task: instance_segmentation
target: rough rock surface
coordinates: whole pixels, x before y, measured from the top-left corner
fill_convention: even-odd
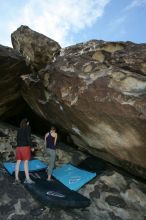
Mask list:
[[[40,205],[33,199],[25,188],[21,185],[15,185],[13,179],[6,173],[2,172],[1,168],[0,170],[0,219],[3,220],[12,220],[12,219],[16,220],[20,220],[33,219],[33,218],[30,213],[32,209],[35,209],[40,207]]]
[[[17,129],[19,129],[11,125],[4,123],[0,123],[0,162],[9,161],[15,161],[15,151],[17,143],[16,141]],[[87,157],[85,154],[86,153],[78,152],[76,156],[75,154],[76,150],[75,149],[70,147],[70,149],[68,152],[68,147],[66,144],[59,142],[57,145],[57,157],[56,166],[58,166],[65,163],[69,163],[78,164]],[[32,156],[44,161],[44,162],[48,162],[48,156],[44,150],[44,138],[34,134],[31,135],[33,145],[35,149],[35,151],[33,155]]]
[[[143,183],[130,177],[126,174],[117,170],[110,166],[106,166],[106,170],[98,175],[97,171],[97,177],[84,186],[78,192],[91,199],[91,204],[89,207],[82,209],[63,209],[45,208],[33,198],[23,186],[14,184],[14,179],[6,173],[2,166],[1,159],[0,161],[0,219],[15,220],[45,220],[49,219],[54,220],[88,220],[92,219],[97,220],[144,220],[146,217],[146,183]],[[71,162],[74,164],[78,164],[88,156],[70,147],[65,145],[61,148],[57,145],[57,157],[56,166],[60,166],[64,163]],[[6,152],[5,158],[3,154],[3,161],[8,160],[7,154],[13,150],[9,147],[15,142],[16,132],[15,128],[5,124],[0,124],[1,132],[1,137],[4,136],[0,143],[0,152]],[[43,139],[33,135],[33,141],[36,145],[36,157],[47,161],[48,158],[44,156],[42,151],[43,145]],[[93,165],[91,159],[90,165],[98,170],[100,167],[96,166],[95,160]],[[6,148],[6,140],[9,145],[8,149],[3,149],[4,145]]]
[[[33,70],[34,71],[38,70],[43,67],[45,66],[53,60],[56,54],[57,53],[58,53],[60,49],[60,45],[58,43],[51,39],[37,32],[31,30],[29,27],[21,25],[16,31],[11,34],[12,44],[14,48],[15,49],[21,53],[26,57],[26,60],[27,64],[30,64]]]
[[[33,31],[26,26],[22,26],[12,34],[12,41],[14,48],[21,52],[26,60],[27,64],[31,66],[31,72],[28,74],[21,74],[22,83],[21,92],[25,100],[35,113],[50,123],[52,123],[61,128],[70,135],[70,140],[78,147],[115,164],[122,167],[135,174],[146,178],[146,162],[145,158],[146,150],[145,146],[146,140],[145,132],[146,128],[146,44],[135,44],[131,42],[108,42],[95,40],[61,49],[57,43],[43,35]],[[8,102],[4,102],[3,108],[6,108]]]
[[[82,149],[86,149],[87,151],[126,169],[135,174],[146,178],[146,161],[145,159],[146,149],[145,145],[146,141],[145,130],[146,132],[146,44],[135,44],[131,42],[107,42],[95,40],[79,44],[62,49],[60,53],[52,63],[48,64],[37,72],[37,80],[32,83],[28,75],[22,76],[24,82],[22,92],[24,98],[28,104],[36,113],[47,121],[51,122],[61,127],[70,134],[71,140]],[[23,46],[22,41],[15,41],[15,48]],[[30,51],[25,50],[25,57],[29,56]],[[33,37],[29,36],[30,43]],[[42,57],[45,55],[42,52]],[[17,37],[17,31],[15,35]]]
[[[75,209],[67,210],[63,209],[45,208],[32,197],[22,185],[15,185],[13,179],[7,174],[0,170],[0,219],[4,219],[27,220],[25,219],[34,220],[43,220],[47,219],[58,220],[75,220],[73,219],[82,220],[88,220],[92,219],[97,220],[144,220],[146,216],[146,212],[145,208],[146,204],[146,185],[133,180],[118,173],[114,171],[106,171],[105,173],[83,187],[79,192],[84,195],[91,199],[91,204],[89,207],[82,209]]]
[[[21,89],[20,89],[22,81],[20,77],[21,75],[29,73],[29,69],[26,65],[24,57],[18,52],[11,48],[0,45],[0,117],[2,117],[2,118],[11,116],[16,115],[23,111],[23,110],[25,106],[24,101],[21,96]]]

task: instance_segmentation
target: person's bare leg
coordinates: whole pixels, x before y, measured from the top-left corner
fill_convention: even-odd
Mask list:
[[[28,164],[28,160],[25,160],[24,163],[24,167],[25,175],[27,180],[31,178],[29,177]]]
[[[21,160],[17,160],[15,170],[15,179],[18,180],[19,180],[19,175],[18,177],[19,173],[19,168]]]
[[[51,175],[48,175],[48,176],[47,180],[51,180]]]

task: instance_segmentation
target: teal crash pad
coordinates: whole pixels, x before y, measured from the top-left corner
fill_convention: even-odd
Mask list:
[[[78,190],[84,185],[91,180],[96,176],[96,173],[85,171],[87,170],[80,169],[70,164],[65,164],[61,167],[59,167],[53,170],[53,176],[67,187],[72,190],[76,191]]]
[[[39,160],[35,159],[36,160],[30,160],[29,163],[28,161],[29,171],[38,171],[44,169],[46,169],[48,167],[47,164]],[[3,165],[8,172],[12,175],[15,171],[15,167],[16,163],[9,162],[5,162],[4,164],[3,162]],[[21,161],[20,166],[20,171],[24,171],[24,163],[25,162]]]

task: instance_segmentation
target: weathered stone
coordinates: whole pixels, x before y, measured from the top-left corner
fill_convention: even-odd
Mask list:
[[[98,199],[99,197],[100,199],[100,194],[98,186],[95,186],[94,192],[93,190],[90,194],[90,197]]]
[[[121,220],[123,219],[118,216],[115,216],[114,213],[110,212],[112,213],[109,213],[110,218],[113,220]]]
[[[125,193],[122,193],[121,191],[121,196],[125,198],[129,203],[135,204],[136,201],[139,201],[139,205],[144,208],[145,208],[146,204],[146,192],[145,192],[140,189],[138,189],[137,184],[133,183],[130,184],[130,189],[127,189]],[[146,187],[144,187],[145,189],[146,191]]]
[[[25,190],[23,186],[17,186],[13,184],[13,181],[11,177],[5,174],[1,174],[3,175],[3,179],[0,180],[0,198],[1,196],[0,205],[0,215],[1,219],[21,219],[20,216],[23,217],[29,216],[29,211],[38,204],[30,197],[29,193]]]
[[[94,59],[102,63],[104,61],[105,57],[101,51],[98,51],[94,53],[92,57]]]
[[[109,196],[104,200],[111,206],[115,206],[121,208],[126,208],[127,206],[123,199],[119,197],[115,196]]]
[[[20,75],[25,73],[26,75],[29,71],[29,70],[26,65],[24,58],[20,53],[11,48],[0,45],[0,96],[0,118],[4,119],[5,118],[15,115],[20,114],[23,110],[26,105],[21,96],[21,85],[22,79],[21,81]]]
[[[60,53],[52,63],[38,72],[39,81],[32,81],[28,75],[23,79],[24,83],[22,89],[22,93],[24,98],[33,111],[41,117],[48,121],[61,127],[68,132],[73,143],[81,149],[84,149],[91,153],[126,169],[135,174],[146,178],[146,166],[145,157],[146,151],[145,144],[146,140],[145,136],[146,124],[146,103],[145,99],[146,89],[146,72],[145,68],[146,56],[146,44],[135,44],[131,42],[107,42],[94,40],[83,44],[79,44],[62,49]],[[137,172],[134,171],[137,166]]]
[[[143,220],[143,217],[146,216],[146,212],[145,208],[146,204],[146,184],[140,182],[135,180],[127,175],[125,176],[119,173],[114,171],[111,167],[103,172],[102,174],[97,172],[97,177],[93,179],[95,180],[88,183],[79,190],[79,193],[90,198],[91,202],[90,206],[84,209],[65,209],[61,209],[47,208],[41,207],[41,204],[37,203],[21,184],[17,185],[13,184],[14,183],[14,179],[4,171],[1,165],[0,168],[0,219],[31,220],[45,220],[49,219],[54,220],[58,219],[63,220],[72,220],[76,219],[81,220],[90,220],[88,219],[103,220],[111,219],[118,220],[131,220],[129,219]],[[85,155],[76,149],[76,150],[67,145],[62,145],[61,149],[57,144],[57,158],[56,165],[60,166],[65,163],[70,162],[76,164],[80,161],[85,159],[87,155]],[[14,140],[16,133],[15,129],[10,126],[10,127],[0,124],[2,140],[1,139],[0,149],[2,149],[5,144],[6,139],[10,145],[12,139]],[[37,151],[41,151],[43,148],[43,139],[34,135],[32,135]],[[88,168],[95,167],[94,159],[92,164],[91,160]],[[47,162],[48,158],[43,154],[42,159]]]
[[[121,43],[116,42],[114,43],[115,42],[112,43],[103,45],[102,48],[102,50],[106,51],[110,53],[113,53],[124,49],[124,45]]]
[[[123,176],[116,172],[114,172],[109,176],[101,176],[101,178],[100,178],[102,182],[102,187],[105,186],[103,189],[105,191],[106,191],[105,189],[107,189],[107,185],[109,189],[112,189],[113,188],[117,190],[118,191],[125,191],[126,187],[127,187],[127,183]],[[111,190],[107,190],[108,191],[109,191]]]
[[[37,32],[30,29],[29,27],[21,25],[16,31],[11,34],[11,38],[13,47],[21,53],[23,54],[26,59],[26,62],[31,65],[33,71],[38,70],[45,66],[49,63],[52,62],[57,52],[58,53],[60,50],[60,46],[58,43],[51,39]]]
[[[16,140],[17,132],[17,128],[11,125],[9,125],[5,123],[0,123],[0,162],[3,161],[14,161],[15,159],[15,152],[17,144]],[[59,166],[65,163],[72,163],[75,165],[79,164],[82,160],[86,159],[87,155],[86,154],[82,152],[78,152],[77,156],[76,153],[76,148],[75,150],[72,146],[68,152],[68,145],[61,143],[60,142],[57,146],[57,157],[56,166]],[[47,163],[48,163],[48,155],[46,151],[44,149],[44,138],[36,136],[38,135],[32,134],[31,136],[33,145],[35,149],[34,155],[33,156],[38,158],[38,159],[42,160]]]
[[[144,195],[141,190],[139,191],[140,186],[141,188],[141,183],[130,178],[126,174],[125,176],[113,171],[111,176],[111,171],[107,170],[101,176],[97,176],[96,181],[85,185],[85,187],[79,190],[79,192],[86,196],[91,198],[92,202],[90,206],[88,209],[90,213],[90,218],[88,219],[100,219],[99,216],[103,219],[128,220],[133,219],[143,220],[143,216],[145,215],[145,207],[144,209],[146,199],[145,199]],[[133,191],[133,196],[132,198],[132,192],[130,198],[128,196],[129,189],[129,183]],[[123,194],[122,190],[123,192],[123,187],[121,183],[119,181],[123,179],[125,183],[124,192]],[[117,183],[116,182],[115,176],[120,177],[121,175],[121,177]],[[106,182],[106,188],[103,179],[106,180],[106,179],[111,180]],[[109,215],[106,218],[105,217],[104,219],[105,215]],[[143,187],[145,187],[145,184],[143,184]],[[112,190],[110,190],[112,185]]]
[[[124,168],[129,171],[135,174],[146,178],[146,166],[145,157],[146,151],[145,144],[146,140],[145,136],[146,124],[146,103],[145,99],[146,95],[146,44],[135,44],[131,42],[108,42],[95,40],[61,49],[58,43],[32,30],[25,26],[21,26],[12,35],[12,42],[14,47],[25,56],[27,64],[31,66],[31,73],[18,71],[23,82],[20,93],[16,87],[17,83],[12,84],[13,90],[12,96],[7,94],[12,91],[7,91],[6,96],[1,93],[4,98],[1,104],[1,114],[16,114],[12,107],[16,106],[16,101],[21,94],[32,110],[43,119],[60,127],[69,133],[70,139],[76,146],[91,153]],[[8,97],[9,103],[7,103],[5,97]],[[11,107],[8,108],[9,104],[11,99]],[[5,79],[3,85],[7,86]],[[1,67],[6,70],[5,65]]]

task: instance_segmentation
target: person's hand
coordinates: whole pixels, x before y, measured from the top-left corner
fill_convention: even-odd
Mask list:
[[[34,152],[34,148],[31,148],[31,151]]]

